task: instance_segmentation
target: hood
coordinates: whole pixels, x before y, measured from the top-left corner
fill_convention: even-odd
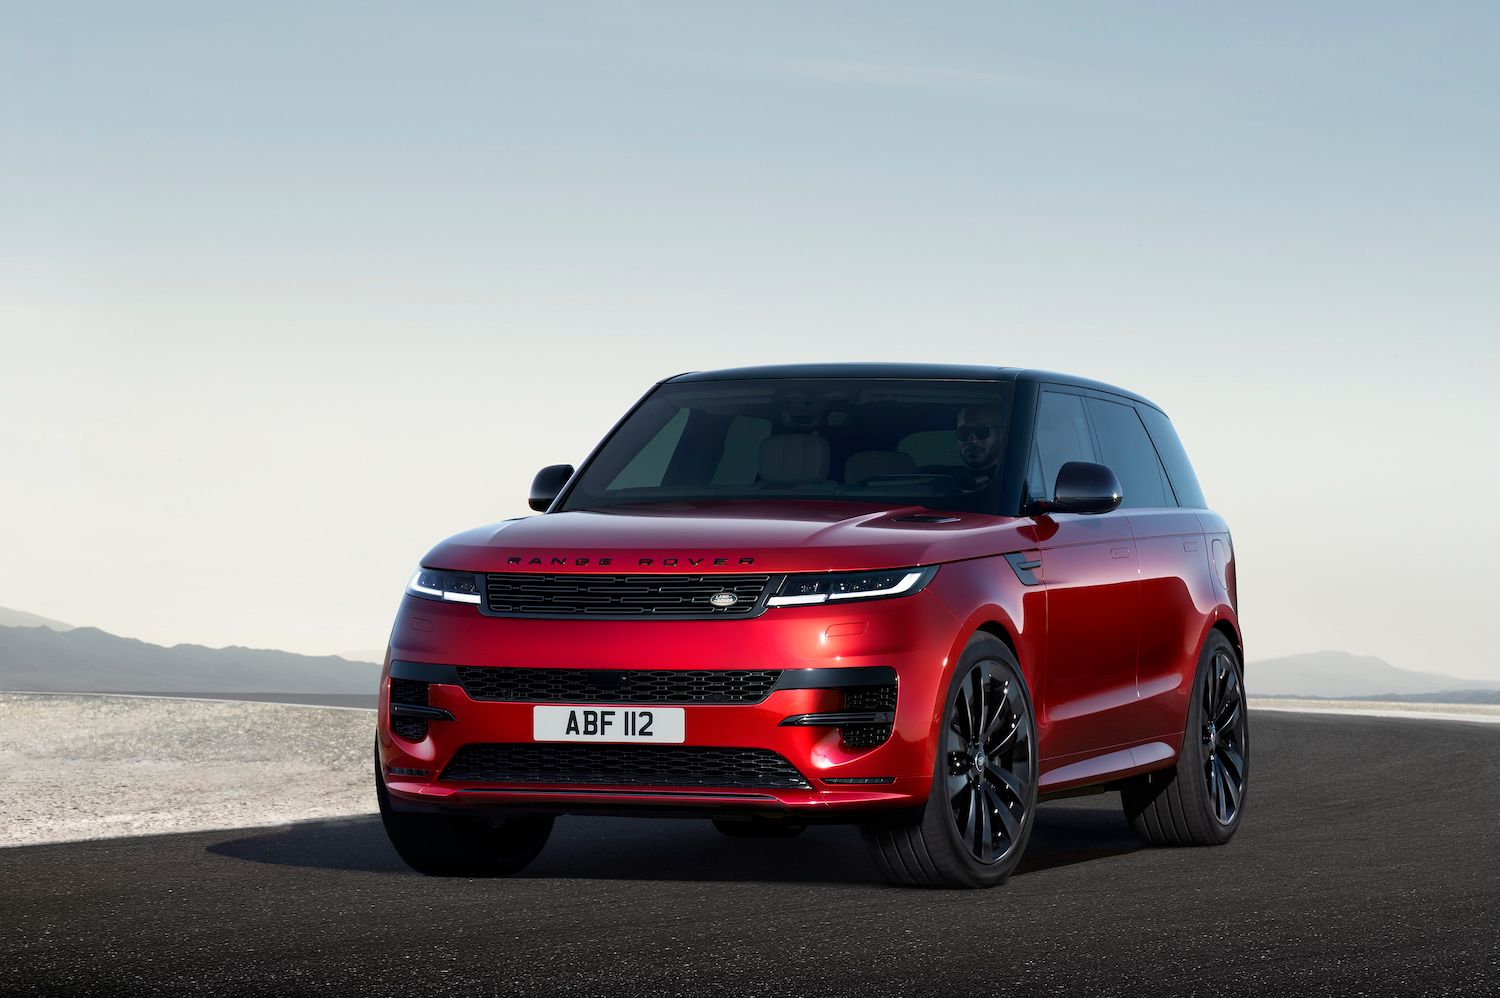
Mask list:
[[[816,500],[795,501],[726,501],[661,504],[545,514],[490,525],[461,533],[435,546],[421,562],[426,567],[478,572],[721,573],[768,573],[897,568],[1007,553],[1032,546],[1035,520],[967,513],[945,513],[914,506],[897,507]]]

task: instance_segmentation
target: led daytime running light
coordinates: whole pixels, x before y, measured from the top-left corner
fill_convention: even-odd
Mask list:
[[[432,577],[434,581],[440,581],[446,573],[432,571],[418,568],[412,575],[406,588],[409,593],[431,599],[475,605],[481,604],[480,594],[455,591],[421,584],[424,576]],[[472,576],[463,575],[468,579]],[[457,575],[464,573],[451,573]]]
[[[936,568],[916,568],[892,572],[842,573],[827,576],[814,582],[831,589],[838,581],[865,578],[873,576],[900,576],[899,580],[888,586],[875,589],[857,589],[841,592],[804,593],[772,596],[766,601],[769,607],[813,605],[836,601],[870,599],[899,596],[919,590],[935,575]],[[811,576],[788,576],[784,589],[794,585],[794,580],[801,579],[807,581]]]
[[[865,598],[898,594],[908,591],[922,576],[923,572],[909,572],[896,585],[884,589],[870,590],[860,592],[834,593],[829,594],[829,599]]]

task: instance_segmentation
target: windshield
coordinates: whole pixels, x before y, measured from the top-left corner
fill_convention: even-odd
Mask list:
[[[1011,385],[997,382],[875,379],[785,379],[689,382],[661,385],[610,438],[582,474],[561,508],[576,509],[694,500],[833,499],[922,506],[951,511],[996,512],[1010,410]]]

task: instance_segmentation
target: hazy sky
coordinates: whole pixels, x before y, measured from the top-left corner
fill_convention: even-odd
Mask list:
[[[1472,4],[772,4],[43,4],[8,3],[0,38],[0,604],[145,639],[331,652],[382,646],[407,572],[434,541],[469,526],[523,513],[526,484],[540,464],[576,461],[651,381],[683,370],[792,360],[921,360],[1037,366],[1117,381],[1155,399],[1177,419],[1210,501],[1234,526],[1250,658],[1329,648],[1377,654],[1400,666],[1500,679],[1490,624],[1500,546],[1496,523],[1500,289],[1500,5]]]

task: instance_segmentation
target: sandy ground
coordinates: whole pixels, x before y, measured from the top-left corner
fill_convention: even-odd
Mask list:
[[[0,846],[205,829],[258,826],[305,819],[369,813],[376,809],[370,777],[375,712],[257,703],[205,702],[99,696],[0,694]]]

